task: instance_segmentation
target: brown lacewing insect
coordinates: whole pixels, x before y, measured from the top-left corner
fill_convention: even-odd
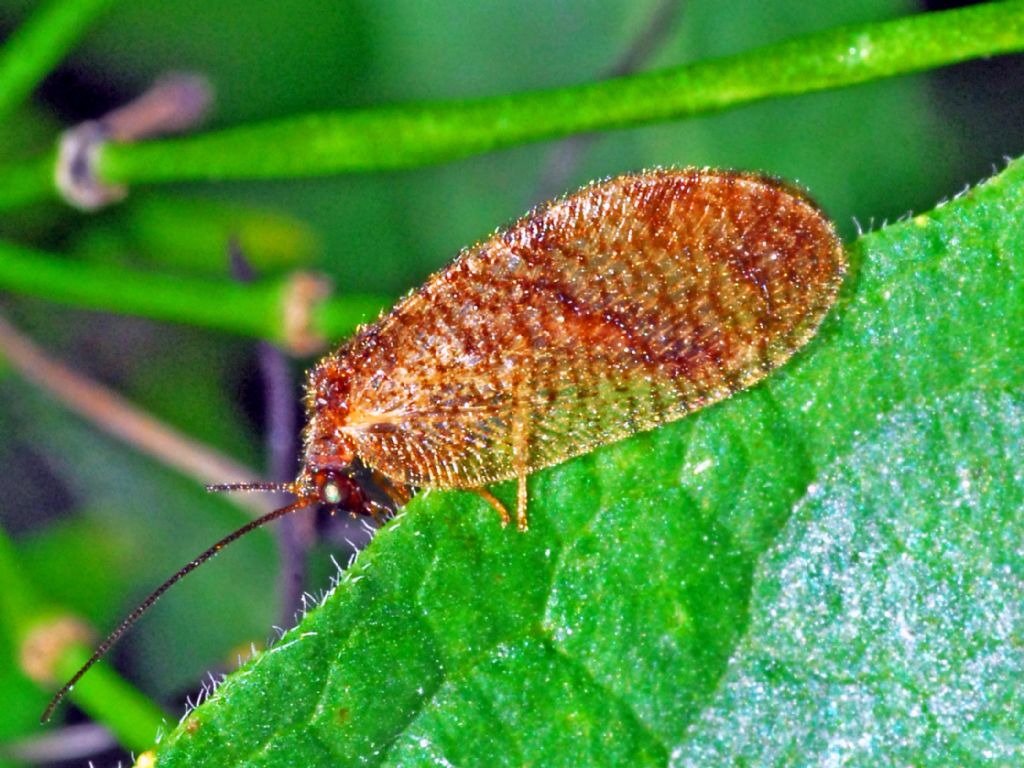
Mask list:
[[[214,485],[210,490],[284,490],[297,496],[296,502],[259,518],[218,542],[163,584],[100,645],[92,659],[55,697],[43,719],[92,664],[173,584],[234,540],[269,521],[314,505],[371,516],[381,511],[352,474],[357,457],[398,505],[407,502],[415,488],[469,489],[485,498],[508,524],[510,513],[484,486],[513,478],[518,482],[515,514],[520,531],[527,528],[527,475],[600,446],[677,419],[759,381],[806,343],[835,299],[845,268],[844,252],[830,221],[804,194],[783,183],[752,174],[712,170],[655,170],[598,182],[564,198],[545,204],[471,248],[311,370],[307,385],[303,467],[294,483]]]

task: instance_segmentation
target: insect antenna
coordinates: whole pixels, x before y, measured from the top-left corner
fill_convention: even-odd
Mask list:
[[[317,501],[312,497],[302,497],[296,501],[253,520],[217,542],[188,563],[156,589],[136,608],[99,644],[91,657],[53,697],[40,718],[40,723],[47,723],[58,705],[90,668],[104,656],[111,648],[167,590],[191,572],[220,552],[226,546],[254,530],[272,521],[308,507]],[[271,484],[250,484],[252,485],[272,485],[266,490],[288,490],[290,486]],[[262,488],[251,488],[248,483],[238,490],[262,490]],[[231,490],[236,488],[226,487]]]
[[[206,490],[210,492],[272,492],[295,493],[295,486],[291,483],[267,482],[241,482],[237,483],[211,484],[206,486]]]

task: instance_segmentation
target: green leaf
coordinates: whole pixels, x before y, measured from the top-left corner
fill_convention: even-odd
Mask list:
[[[872,719],[865,730],[899,745],[905,763],[929,763],[944,738],[967,753],[999,728],[998,746],[1022,742],[1024,723],[1012,718],[1012,676],[1021,666],[1021,514],[1020,404],[1024,250],[1024,161],[1015,161],[998,177],[935,211],[864,236],[851,247],[852,268],[838,305],[807,349],[763,385],[667,427],[600,450],[531,478],[531,531],[522,535],[500,528],[492,509],[466,493],[424,493],[377,538],[331,594],[274,648],[242,667],[158,746],[159,765],[540,764],[659,764],[721,753],[726,760],[820,764],[828,747],[860,761],[876,755],[838,741],[857,729],[827,706],[839,702]],[[951,727],[956,695],[942,688],[942,669],[955,678],[957,689],[994,697]],[[844,703],[836,686],[846,680],[873,702]],[[773,730],[770,753],[744,726]],[[920,711],[931,731],[898,730]],[[911,653],[901,632],[909,625],[923,644]],[[930,599],[950,600],[948,616]]]
[[[775,765],[799,760],[813,764],[876,765],[883,763],[922,766],[1019,764],[1024,756],[1020,715],[1024,710],[1024,567],[1019,536],[1024,528],[1024,400],[1019,392],[999,392],[978,388],[908,404],[888,414],[815,482],[759,571],[754,592],[751,624],[711,703],[674,756],[676,765]]]

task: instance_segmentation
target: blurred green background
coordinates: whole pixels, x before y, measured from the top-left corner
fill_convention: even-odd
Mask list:
[[[553,168],[566,158],[562,143],[534,145],[417,171],[327,179],[138,189],[122,204],[90,216],[51,203],[0,216],[0,236],[79,258],[184,273],[224,273],[227,238],[236,233],[262,274],[309,266],[329,275],[337,290],[398,294],[418,284],[459,250],[547,197],[599,177],[657,165],[708,165],[765,171],[802,183],[835,219],[847,239],[864,227],[933,207],[1024,150],[1021,58],[1006,57],[840,91],[772,101],[701,119],[601,135],[583,148],[568,175],[552,183]],[[166,71],[195,71],[207,75],[217,93],[210,128],[299,113],[399,102],[481,96],[587,82],[607,76],[665,3],[660,1],[565,0],[465,3],[436,0],[279,0],[273,3],[136,1],[115,6],[12,121],[0,126],[0,160],[24,157],[53,145],[58,130],[125,102]],[[39,592],[107,629],[172,570],[246,518],[236,508],[98,432],[19,379],[0,360],[0,524],[14,538]],[[58,358],[108,385],[184,432],[261,471],[265,463],[261,388],[252,341],[0,295],[2,312]],[[229,667],[239,645],[265,640],[279,612],[274,583],[278,559],[269,534],[259,533],[177,588],[117,649],[112,660],[139,686],[176,715],[207,669]],[[837,25],[887,19],[927,9],[903,0],[718,2],[683,0],[643,70],[737,52]],[[0,744],[39,733],[35,721],[47,697],[6,667],[0,673]],[[12,31],[36,3],[1,2],[0,32]],[[297,398],[305,360],[292,366]],[[318,555],[321,574],[334,568]]]

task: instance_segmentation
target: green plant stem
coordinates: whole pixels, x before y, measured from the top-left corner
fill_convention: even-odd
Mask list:
[[[71,697],[97,721],[109,727],[126,747],[139,750],[151,747],[158,730],[166,719],[164,713],[151,701],[105,665],[99,663],[72,692]],[[0,528],[0,626],[15,648],[20,648],[35,626],[59,618],[60,612],[46,604],[22,575],[25,571],[18,562],[16,548]],[[65,649],[56,663],[54,672],[63,680],[69,678],[89,656],[91,649],[81,644],[72,644]]]
[[[56,189],[54,179],[57,152],[52,152],[24,163],[14,164],[0,170],[0,210],[8,210],[43,201],[55,199]]]
[[[19,27],[0,50],[0,120],[6,118],[50,71],[81,36],[91,23],[113,4],[113,0],[51,0]]]
[[[115,735],[119,743],[129,749],[140,751],[151,748],[162,725],[168,720],[165,715],[153,702],[104,664],[97,664],[75,687],[70,695],[76,705],[89,714],[92,719],[107,726]],[[70,678],[89,658],[92,649],[81,645],[68,646],[56,665],[57,671],[62,680]]]
[[[76,261],[6,243],[0,243],[0,289],[75,306],[186,324],[287,343],[285,318],[290,284],[287,279],[268,280],[245,285],[225,280],[189,278]],[[309,330],[327,341],[333,341],[351,332],[357,324],[373,318],[389,302],[385,296],[352,295],[313,303],[310,309]]]
[[[23,577],[24,570],[18,562],[16,549],[2,528],[0,528],[0,631],[12,639],[14,646],[20,645],[28,619],[37,615],[41,610],[37,596]]]
[[[927,69],[976,57],[1024,49],[1024,2],[1016,0],[826,31],[737,55],[667,70],[572,87],[474,100],[309,115],[192,137],[141,144],[109,146],[100,155],[99,176],[107,182],[128,184],[176,181],[287,177],[413,167],[446,161],[517,144],[591,131],[626,127],[710,113],[768,98],[835,88]]]
[[[219,180],[297,177],[408,168],[439,163],[514,145],[586,132],[642,125],[721,111],[769,98],[843,87],[987,56],[1024,50],[1024,0],[1005,0],[951,11],[926,13],[891,21],[851,26],[808,35],[744,53],[670,69],[577,86],[471,100],[406,105],[299,116],[191,137],[107,146],[99,154],[98,178],[110,184],[168,183],[189,180]],[[29,166],[0,169],[0,210],[56,195],[51,179],[53,170],[37,160]]]

